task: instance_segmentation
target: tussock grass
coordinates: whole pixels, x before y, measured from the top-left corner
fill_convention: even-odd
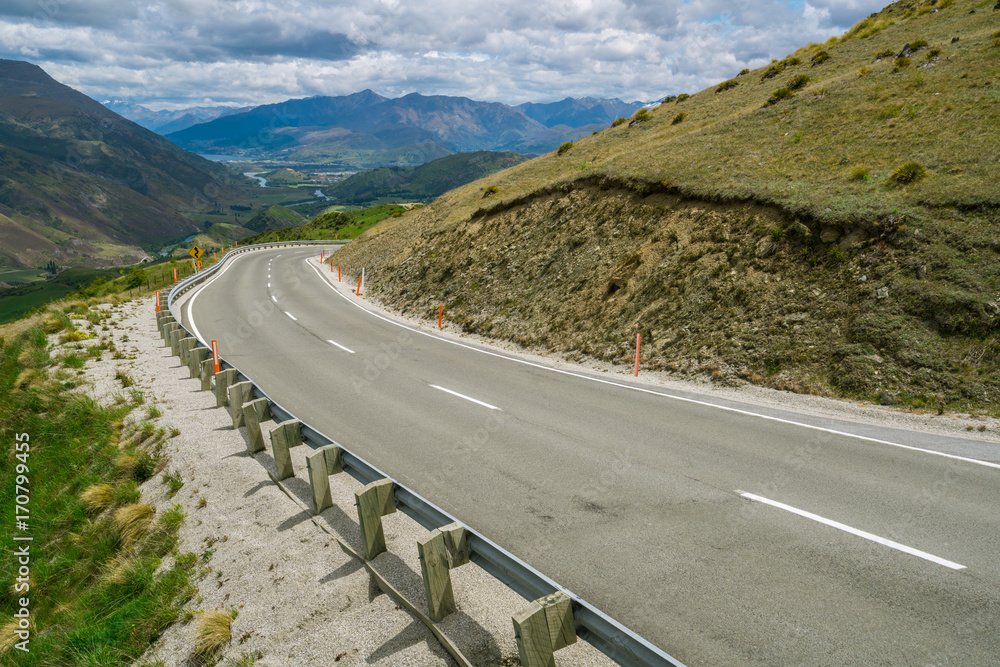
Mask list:
[[[81,495],[81,500],[87,509],[91,511],[97,511],[102,510],[110,506],[114,503],[114,488],[111,484],[105,483],[90,485]]]
[[[195,633],[195,655],[203,659],[214,656],[227,644],[231,641],[231,626],[233,619],[231,613],[221,610],[204,611],[199,617]]]
[[[126,546],[133,545],[146,534],[155,514],[155,509],[145,504],[132,504],[116,510],[113,515],[113,519],[122,543]]]

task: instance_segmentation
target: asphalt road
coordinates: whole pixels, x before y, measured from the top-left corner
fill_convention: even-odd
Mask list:
[[[649,386],[554,370],[425,335],[368,312],[336,292],[306,260],[319,252],[285,248],[245,254],[181,304],[185,324],[192,317],[203,340],[218,339],[222,356],[249,375],[284,407],[689,665],[1000,665],[1000,468],[960,457],[1000,462],[1000,446],[831,422],[729,402],[714,405],[702,397],[668,396]]]

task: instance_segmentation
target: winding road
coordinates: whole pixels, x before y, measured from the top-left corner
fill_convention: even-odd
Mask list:
[[[285,408],[689,665],[977,665],[1000,664],[1000,445],[845,423],[659,389],[605,374],[568,372],[417,330],[376,313],[331,284],[329,266],[317,267],[319,250],[292,247],[244,253],[180,302],[183,321],[204,340],[219,339],[221,353]]]

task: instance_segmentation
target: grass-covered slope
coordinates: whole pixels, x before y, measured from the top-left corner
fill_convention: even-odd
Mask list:
[[[387,167],[360,172],[326,189],[326,194],[341,203],[355,205],[369,205],[376,202],[427,202],[454,188],[525,161],[527,156],[511,152],[478,151],[471,153],[461,153],[437,159],[417,167]]]
[[[262,211],[246,223],[245,227],[256,232],[264,232],[274,230],[279,230],[284,228],[293,227],[303,222],[303,217],[291,209],[278,205],[274,205],[267,209]]]
[[[103,406],[76,390],[79,371],[89,359],[125,357],[109,338],[99,338],[113,310],[91,308],[96,302],[63,303],[24,323],[19,334],[7,326],[0,340],[0,421],[7,444],[3,449],[0,470],[0,508],[9,518],[0,529],[0,536],[11,549],[0,563],[0,663],[7,665],[132,665],[161,633],[180,617],[182,605],[194,594],[190,582],[197,556],[177,551],[177,531],[185,516],[178,506],[157,509],[142,502],[139,485],[157,475],[165,464],[164,442],[177,433],[153,423],[159,415],[126,372],[117,373],[122,388],[112,405]],[[27,600],[26,634],[14,634],[22,628],[16,615],[23,607]],[[14,550],[27,550],[28,557],[14,557]],[[61,344],[49,338],[58,333]]]
[[[369,286],[390,305],[429,316],[439,302],[467,329],[529,344],[625,362],[633,350],[636,331],[644,334],[643,365],[728,381],[744,380],[791,389],[905,402],[914,406],[965,405],[995,412],[1000,393],[1000,200],[1000,15],[994,1],[910,2],[892,4],[839,38],[806,47],[776,63],[668,102],[630,123],[620,124],[558,151],[455,190],[422,210],[382,224],[337,254],[339,263],[354,270],[377,267]]]
[[[247,244],[273,242],[280,240],[288,241],[297,240],[311,240],[352,239],[389,217],[401,217],[408,209],[400,205],[381,205],[359,210],[328,212],[296,227],[270,231],[247,238],[241,243]]]

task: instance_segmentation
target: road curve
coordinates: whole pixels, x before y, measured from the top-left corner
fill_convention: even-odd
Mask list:
[[[182,318],[206,340],[219,339],[222,354],[287,409],[689,665],[756,664],[998,664],[1000,652],[1000,445],[817,420],[725,401],[716,406],[700,397],[666,396],[653,389],[550,369],[418,332],[361,308],[331,287],[326,270],[314,268],[317,251],[282,248],[238,255],[219,275],[181,301]]]

